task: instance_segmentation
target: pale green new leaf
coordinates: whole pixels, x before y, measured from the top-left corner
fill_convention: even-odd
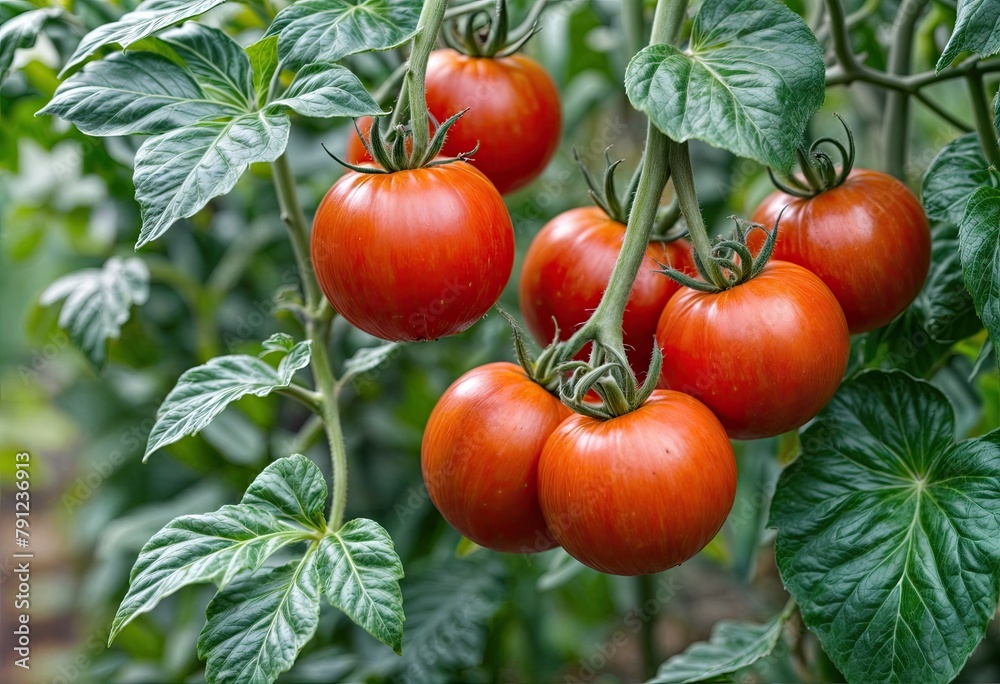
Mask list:
[[[281,522],[265,510],[250,506],[226,506],[215,512],[177,518],[155,534],[143,548],[132,571],[129,589],[119,608],[112,625],[108,643],[138,615],[150,611],[165,597],[190,584],[213,582],[222,589],[241,572],[255,570],[280,548],[307,538],[309,533]]]
[[[284,67],[296,70],[313,63],[335,62],[348,55],[367,50],[384,50],[401,44],[415,34],[422,4],[421,0],[301,0],[280,11],[265,35],[279,35],[279,54]]]
[[[207,608],[207,621],[198,640],[198,656],[206,661],[206,680],[215,684],[270,684],[291,667],[303,646],[313,637],[318,624],[320,604],[315,552],[311,546],[303,558],[277,568],[269,568],[240,575],[214,598]]]
[[[133,304],[141,305],[147,300],[149,291],[149,275],[147,266],[141,259],[112,257],[99,269],[84,269],[58,279],[41,294],[40,303],[46,307],[65,298],[59,318],[59,326],[68,331],[75,345],[80,348],[94,365],[100,366],[106,358],[106,344],[108,339],[118,339],[122,325],[128,321]]]
[[[56,7],[33,9],[18,14],[0,23],[0,85],[6,79],[17,49],[32,47],[38,35],[46,22],[62,15],[63,9]],[[14,3],[3,3],[8,6]]]
[[[375,371],[385,366],[401,349],[401,343],[393,342],[360,349],[344,362],[342,374],[339,383],[344,385],[358,377]]]
[[[296,371],[309,364],[311,351],[311,341],[304,341],[295,345],[287,356],[283,358],[276,369],[260,359],[249,355],[232,355],[214,358],[205,364],[185,371],[159,408],[156,420],[149,436],[144,459],[160,448],[201,430],[231,403],[249,394],[264,397],[274,390],[289,386]]]
[[[221,4],[227,0],[146,0],[133,11],[124,15],[117,21],[102,25],[86,35],[63,68],[60,77],[82,62],[102,46],[115,43],[124,48],[165,28],[185,20],[199,15]]]
[[[961,52],[974,52],[985,58],[1000,53],[1000,0],[958,0],[957,16],[954,31],[935,67],[938,72],[950,65]]]
[[[289,108],[305,116],[321,118],[338,117],[352,117],[385,114],[364,87],[360,80],[348,69],[340,65],[320,63],[309,65],[300,70],[282,97],[270,105]]]
[[[694,20],[689,47],[683,50],[666,44],[651,45],[638,53],[628,65],[625,80],[626,92],[632,104],[647,115],[661,131],[675,141],[699,140],[782,171],[791,167],[808,122],[824,100],[825,73],[822,49],[803,20],[777,0],[721,0],[702,4]]]
[[[771,509],[770,525],[777,527],[776,558],[782,580],[802,610],[803,619],[849,682],[920,682],[926,684],[952,681],[982,638],[997,606],[1000,585],[1000,431],[955,444],[954,412],[945,395],[933,385],[900,372],[868,371],[845,383],[813,424],[801,434],[802,454],[781,475]]]
[[[162,133],[198,122],[238,115],[242,111],[235,106],[210,97],[188,71],[163,56],[150,52],[132,52],[113,55],[106,59],[92,63],[60,85],[52,99],[38,114],[57,115],[73,123],[85,134],[98,136]]]
[[[367,519],[355,519],[347,523],[340,529],[325,536],[320,544],[318,570],[327,599],[378,640],[392,647],[397,654],[402,652],[403,625],[404,617],[399,581],[403,576],[403,568],[387,532],[375,522]]]
[[[275,161],[283,152],[289,135],[290,122],[286,114],[253,112],[222,122],[206,122],[180,128],[149,139],[140,147],[135,159],[134,184],[142,215],[142,227],[136,249],[161,235],[176,221],[194,215],[212,199],[230,191],[251,163]]]
[[[976,191],[970,199],[960,229],[959,240],[965,284],[975,303],[976,311],[987,330],[996,350],[1000,353],[1000,189],[985,187]]]
[[[931,221],[947,221],[957,227],[961,222],[969,199],[976,190],[984,186],[1000,188],[1000,171],[990,168],[976,133],[968,133],[950,142],[937,154],[926,172],[923,180],[922,199],[925,211]]]
[[[311,460],[299,453],[277,460],[264,469],[247,490],[240,503],[267,510],[277,518],[293,522],[325,533],[327,527],[324,509],[328,490],[323,474]]]
[[[278,36],[274,35],[262,39],[247,47],[245,51],[250,61],[257,104],[261,106],[266,100],[271,82],[278,65]]]
[[[697,642],[682,653],[671,658],[660,666],[656,676],[646,684],[691,684],[697,682],[714,681],[743,669],[770,655],[779,643],[785,624],[793,612],[794,604],[790,604],[787,608],[763,625],[726,621],[719,622],[713,628],[708,642]]]

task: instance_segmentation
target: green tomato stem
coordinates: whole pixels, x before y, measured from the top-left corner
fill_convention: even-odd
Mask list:
[[[412,134],[412,150],[411,159],[421,160],[427,151],[429,140],[429,119],[425,94],[425,79],[428,59],[436,44],[447,6],[447,0],[425,0],[418,22],[417,32],[413,40],[404,87],[408,91],[408,96]]]
[[[989,110],[989,104],[983,81],[982,75],[977,73],[967,75],[966,79],[977,132],[986,157],[994,168],[1000,168],[1000,145],[998,145],[997,133],[994,127],[993,117]]]
[[[306,300],[306,333],[312,343],[312,357],[310,365],[317,391],[292,392],[294,397],[307,403],[322,419],[329,445],[332,469],[333,489],[330,513],[328,518],[330,529],[335,530],[341,526],[346,505],[348,478],[347,456],[340,421],[335,378],[328,353],[329,333],[333,312],[321,292],[311,264],[308,226],[295,188],[294,177],[285,154],[271,165],[283,221],[288,229]]]
[[[701,212],[697,197],[687,141],[683,143],[671,142],[669,149],[670,165],[675,190],[681,211],[689,230],[691,241],[709,280],[720,289],[728,288],[728,284],[719,266],[712,257],[712,245]]]
[[[271,166],[283,222],[287,227],[304,293],[306,306],[311,311],[316,309],[322,296],[311,264],[308,225],[296,191],[294,178],[286,154],[282,154]]]
[[[621,248],[606,289],[598,306],[591,317],[563,346],[565,358],[569,358],[589,340],[595,340],[624,362],[626,358],[622,333],[622,320],[634,282],[642,265],[650,237],[655,226],[655,221],[663,191],[670,176],[670,168],[666,160],[670,140],[652,124],[648,123],[640,175]],[[687,0],[658,0],[651,30],[650,45],[670,42],[683,25]]]
[[[645,4],[643,0],[623,0],[621,8],[621,18],[626,37],[625,45],[627,52],[625,56],[626,61],[642,49],[645,42],[645,32],[644,9]]]
[[[885,150],[886,170],[891,174],[905,181],[905,172],[909,132],[910,91],[890,91],[886,97],[886,105],[882,134],[885,141]],[[904,0],[897,11],[890,44],[887,67],[889,75],[904,76],[910,73],[914,32],[921,11],[929,0]]]

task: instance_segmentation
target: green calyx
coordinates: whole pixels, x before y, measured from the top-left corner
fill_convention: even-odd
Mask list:
[[[845,128],[847,139],[847,145],[833,137],[823,137],[816,140],[807,148],[803,147],[796,151],[802,178],[790,174],[782,179],[777,178],[772,170],[767,169],[774,185],[783,192],[800,198],[810,198],[844,183],[852,170],[856,152],[852,131],[840,115],[834,114]],[[838,172],[832,158],[818,147],[823,144],[831,144],[840,157],[840,168]]]
[[[407,150],[407,139],[413,135],[407,126],[399,125],[386,132],[382,131],[385,116],[373,118],[370,137],[366,139],[355,121],[355,129],[365,148],[378,166],[367,166],[352,164],[339,158],[333,154],[323,145],[328,155],[343,166],[359,173],[374,174],[387,174],[409,169],[426,168],[460,161],[469,162],[479,147],[478,143],[473,149],[453,157],[438,159],[448,131],[469,109],[457,113],[438,126],[425,152],[419,156]]]
[[[605,149],[604,155],[606,166],[600,185],[580,158],[576,149],[573,150],[573,157],[580,169],[588,188],[588,194],[593,202],[611,219],[623,224],[627,224],[641,171],[641,163],[635,170],[624,193],[620,197],[616,188],[614,176],[617,168],[625,160],[621,159],[612,161],[610,157],[610,146]]]
[[[509,31],[509,15],[505,0],[497,0],[495,11],[492,15],[483,9],[457,18],[447,24],[442,34],[444,41],[449,47],[470,56],[488,58],[509,56],[519,51],[532,36],[539,31],[537,20],[547,1],[538,0],[523,23],[513,31]]]
[[[553,362],[556,356],[557,342],[549,346],[539,355],[538,359],[533,361],[525,345],[523,335],[516,321],[504,310],[497,304],[495,308],[508,324],[512,330],[516,359],[528,377],[554,395],[559,396],[560,379],[561,375]],[[557,341],[559,335],[558,326],[555,335]]]
[[[574,412],[599,420],[607,420],[630,413],[643,405],[656,388],[662,367],[662,352],[655,342],[645,382],[640,386],[626,359],[620,357],[609,348],[594,341],[594,350],[589,363],[580,361],[567,361],[556,367],[563,379],[560,388],[560,400]],[[600,403],[589,402],[585,399],[592,390],[600,399]]]
[[[668,266],[660,264],[664,268],[658,271],[683,286],[703,292],[716,293],[735,287],[750,280],[762,272],[773,252],[781,214],[770,230],[763,226],[745,221],[734,216],[736,227],[732,237],[720,239],[712,246],[710,257],[720,273],[724,282],[717,285],[713,283],[700,256],[695,252],[695,264],[701,277],[700,280]],[[747,237],[752,230],[763,230],[767,236],[764,245],[755,257],[747,244]]]

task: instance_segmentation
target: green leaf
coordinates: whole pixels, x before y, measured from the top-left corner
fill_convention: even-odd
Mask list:
[[[299,454],[277,460],[264,469],[246,491],[241,503],[267,511],[280,520],[292,521],[306,527],[325,533],[327,526],[324,509],[328,491],[324,477],[319,468],[308,458]]]
[[[347,68],[334,64],[320,64],[307,65],[298,73],[281,99],[274,102],[271,107],[283,107],[291,109],[305,116],[320,118],[339,117],[352,117],[385,114],[364,87],[360,80]]]
[[[923,181],[922,197],[925,210],[931,221],[947,221],[957,226],[961,223],[969,198],[980,186],[1000,187],[1000,172],[990,168],[990,164],[986,159],[977,134],[968,133],[950,142],[938,153],[925,174]]]
[[[227,0],[146,0],[133,11],[124,15],[117,21],[100,26],[86,35],[61,71],[60,77],[82,62],[102,46],[116,43],[124,49],[136,42],[172,25],[201,14],[221,4]]]
[[[487,624],[500,607],[504,588],[500,567],[490,555],[478,554],[467,559],[453,559],[445,564],[437,563],[402,583],[407,610],[406,649],[401,657],[392,664],[399,673],[394,680],[403,683],[426,684],[461,681],[454,673],[481,663],[486,643]]]
[[[184,437],[196,433],[207,425],[229,404],[249,394],[264,397],[274,390],[289,386],[296,371],[308,365],[311,354],[311,341],[305,341],[297,344],[275,369],[260,359],[246,355],[233,355],[214,358],[205,364],[191,369],[183,373],[158,410],[157,417],[148,439],[144,460],[155,451]]]
[[[273,162],[284,152],[291,123],[285,114],[255,112],[222,122],[206,122],[180,128],[149,139],[140,147],[135,159],[134,181],[142,215],[142,227],[136,249],[161,235],[176,221],[194,215],[212,199],[230,191],[252,162]]]
[[[802,453],[780,478],[771,509],[770,525],[777,527],[776,558],[782,580],[799,605],[806,624],[849,682],[948,682],[956,676],[984,634],[997,606],[1000,556],[1000,432],[955,444],[954,410],[940,389],[900,372],[868,371],[845,383],[813,424],[801,434]]]
[[[215,597],[207,608],[207,622],[198,639],[198,656],[207,661],[206,680],[215,684],[270,684],[291,667],[301,649],[314,635],[318,625],[320,604],[315,552],[311,548],[303,558],[280,567],[242,574]]]
[[[272,353],[279,352],[283,354],[287,354],[294,347],[295,343],[294,339],[289,335],[285,333],[275,333],[262,343],[262,347],[263,351],[258,355],[260,359]]]
[[[6,79],[17,49],[22,48],[29,48],[33,46],[38,35],[46,22],[62,16],[63,10],[57,7],[28,10],[13,17],[5,20],[0,26],[0,85]]]
[[[393,342],[371,347],[362,348],[344,362],[342,374],[339,383],[345,385],[356,377],[372,372],[386,365],[398,352],[403,347],[400,343]]]
[[[690,44],[685,51],[663,43],[646,47],[633,58],[626,71],[625,86],[631,103],[647,115],[662,132],[678,142],[697,139],[784,172],[792,166],[808,121],[824,100],[825,74],[822,49],[803,20],[777,0],[722,0],[702,4],[694,20]]]
[[[324,537],[319,548],[321,559],[318,566],[324,592],[330,602],[377,639],[393,648],[396,653],[402,653],[403,624],[404,618],[399,581],[403,576],[403,568],[387,532],[375,522],[367,519],[356,519],[347,523],[339,530]]]
[[[713,627],[709,641],[695,643],[682,653],[671,658],[660,666],[656,676],[646,684],[684,684],[717,680],[752,665],[773,652],[782,636],[785,624],[793,612],[795,603],[789,602],[788,606],[764,625],[759,625],[722,620]]]
[[[536,587],[539,592],[548,591],[562,586],[586,568],[561,548],[558,548],[552,551],[545,570],[539,577],[536,583]]]
[[[241,111],[230,104],[212,99],[186,70],[163,56],[149,52],[131,52],[127,55],[119,54],[87,65],[83,70],[60,85],[51,101],[38,114],[56,115],[74,123],[84,134],[100,136],[162,133],[198,122],[237,115]]]
[[[959,239],[965,284],[975,303],[976,311],[986,328],[996,350],[1000,353],[1000,189],[985,187],[976,191],[969,201],[960,229]]]
[[[123,259],[113,256],[99,269],[85,269],[63,277],[51,284],[41,295],[40,304],[47,306],[65,298],[59,318],[59,326],[68,331],[72,340],[96,367],[102,365],[106,357],[106,341],[119,338],[121,326],[128,321],[132,304],[141,305],[147,300],[149,291],[149,274],[145,263],[139,258]]]
[[[266,101],[271,82],[278,65],[278,38],[275,34],[262,39],[247,47],[245,51],[250,61],[257,104],[261,105]]]
[[[422,4],[421,0],[301,0],[280,11],[264,36],[279,35],[279,54],[284,68],[295,70],[312,63],[335,62],[348,55],[363,51],[388,49],[402,44],[415,34]]]
[[[258,568],[280,548],[308,538],[308,533],[280,522],[267,511],[251,506],[226,506],[215,512],[177,518],[155,534],[143,548],[132,571],[129,589],[114,619],[109,638],[109,644],[136,616],[150,611],[164,598],[189,584],[213,582],[222,589],[241,572]]]
[[[251,64],[247,54],[239,44],[223,31],[194,22],[188,22],[182,26],[163,33],[158,37],[143,42],[143,48],[159,50],[169,56],[179,59],[213,100],[230,104],[241,112],[249,111],[255,98]]]
[[[958,7],[955,28],[935,68],[938,72],[950,65],[961,52],[976,52],[982,57],[988,57],[1000,53],[1000,0],[958,0]]]

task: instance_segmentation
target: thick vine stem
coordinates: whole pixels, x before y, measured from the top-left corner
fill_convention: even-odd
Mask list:
[[[279,203],[301,277],[307,305],[306,332],[312,343],[312,357],[310,366],[317,391],[292,391],[295,398],[305,402],[322,417],[329,444],[333,477],[333,494],[328,524],[332,530],[339,529],[343,519],[347,493],[347,460],[337,404],[336,381],[327,350],[332,311],[321,292],[311,265],[308,226],[295,187],[294,178],[286,157],[282,155],[272,166]]]
[[[977,130],[986,158],[995,169],[1000,169],[1000,147],[994,125],[994,121],[988,107],[988,101],[981,74],[970,74],[966,77],[971,104]]]
[[[447,0],[425,0],[418,22],[417,33],[413,40],[405,82],[408,95],[412,136],[412,159],[422,159],[427,151],[429,139],[429,119],[425,94],[425,79],[428,59],[436,44],[447,5]]]
[[[283,154],[271,165],[281,212],[281,217],[288,230],[306,301],[307,310],[315,311],[323,297],[314,273],[310,256],[309,236],[306,219],[296,191],[294,177],[287,159],[287,155]]]
[[[907,143],[909,132],[909,92],[889,91],[886,98],[886,108],[883,123],[883,137],[885,144],[887,172],[904,180],[905,174]],[[897,76],[909,74],[912,54],[913,36],[919,15],[929,0],[904,0],[897,11],[891,39],[887,68],[889,74]]]
[[[640,389],[628,364],[623,341],[622,320],[634,282],[642,265],[653,229],[662,194],[670,175],[667,156],[670,140],[651,123],[647,123],[647,134],[639,175],[622,245],[601,301],[591,317],[569,340],[556,346],[555,362],[563,371],[575,366],[572,380],[562,387],[563,400],[579,413],[605,419],[639,407],[655,386],[662,361],[658,349],[654,350],[651,367],[644,384]],[[682,26],[686,7],[686,0],[659,0],[652,25],[650,44],[671,42]],[[570,358],[591,340],[594,344],[590,365],[570,362]],[[584,397],[591,388],[604,400],[604,407],[589,406]]]

